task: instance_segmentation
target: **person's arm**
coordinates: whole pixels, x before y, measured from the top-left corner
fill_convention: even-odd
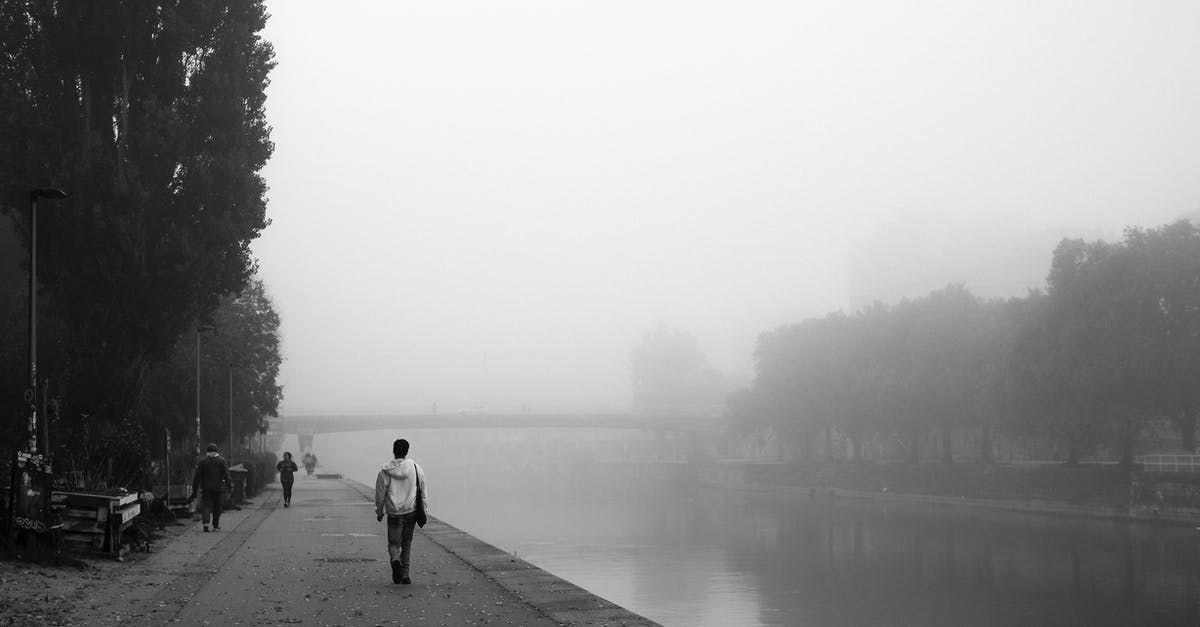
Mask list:
[[[231,475],[228,469],[228,463],[226,462],[221,465],[222,476],[222,480],[228,491],[232,492],[233,488],[233,484],[232,480]]]
[[[384,515],[384,504],[387,492],[387,482],[385,477],[386,473],[382,471],[379,471],[375,487],[375,505],[377,521],[381,521]]]
[[[417,485],[420,491],[421,503],[422,508],[428,513],[427,497],[428,495],[424,472],[419,465],[416,465],[417,471]]]

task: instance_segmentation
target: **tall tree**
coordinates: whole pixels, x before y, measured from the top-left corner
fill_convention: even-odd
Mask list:
[[[782,441],[778,436],[778,419],[776,415],[777,407],[773,399],[760,388],[753,386],[740,389],[730,394],[726,400],[723,415],[728,422],[732,433],[744,437],[755,437],[760,443],[773,442],[778,446],[778,454],[782,459],[783,453]]]
[[[264,110],[267,77],[274,64],[272,47],[259,36],[267,19],[262,0],[168,3],[29,0],[0,2],[0,139],[0,204],[28,230],[27,198],[30,187],[54,185],[67,191],[70,198],[39,214],[39,276],[53,295],[45,315],[61,317],[67,337],[46,338],[43,372],[57,379],[69,409],[64,418],[86,414],[101,422],[120,423],[137,407],[148,370],[169,355],[178,337],[217,308],[222,296],[241,291],[254,271],[249,245],[265,226],[265,184],[259,173],[272,151]]]
[[[923,412],[931,426],[942,432],[941,450],[943,462],[953,462],[953,434],[956,428],[976,425],[976,402],[988,355],[985,350],[988,338],[985,314],[982,302],[961,285],[951,285],[918,301],[915,323],[910,330],[910,340],[914,353],[913,365],[918,379],[917,384],[922,390]]]
[[[168,428],[177,442],[194,441],[196,406],[196,376],[200,375],[202,434],[205,440],[223,442],[229,439],[229,416],[232,408],[234,420],[234,438],[238,440],[266,430],[268,417],[276,416],[283,392],[276,380],[282,360],[278,335],[279,317],[261,281],[255,279],[242,293],[224,298],[211,319],[213,328],[201,337],[198,374],[195,336],[189,333],[178,341],[169,360],[149,376],[139,411],[155,429]]]
[[[728,391],[723,377],[708,365],[706,358],[693,334],[661,325],[652,331],[645,333],[641,341],[630,355],[630,372],[633,389],[633,406],[644,411],[707,411],[723,401]]]
[[[1113,246],[1103,242],[1087,243],[1081,240],[1063,240],[1055,250],[1048,282],[1048,292],[1045,298],[1035,298],[1017,342],[1017,353],[1022,364],[1021,380],[1027,401],[1023,413],[1028,431],[1045,436],[1065,451],[1067,463],[1077,463],[1105,439],[1105,425],[1102,416],[1108,409],[1102,399],[1100,389],[1106,366],[1101,347],[1096,344],[1092,319],[1096,305],[1087,274],[1097,266],[1097,260],[1112,254]]]
[[[811,452],[810,440],[822,424],[823,398],[813,394],[813,381],[819,371],[812,359],[821,352],[818,343],[821,320],[811,319],[759,334],[754,355],[756,365],[756,386],[766,398],[763,406],[775,409],[770,415],[775,426],[774,431],[781,445],[799,445],[801,454],[807,460]]]
[[[1161,336],[1155,344],[1159,351],[1156,362],[1162,366],[1161,387],[1151,395],[1156,412],[1167,419],[1179,429],[1184,451],[1194,451],[1196,447],[1196,421],[1200,408],[1200,388],[1195,382],[1200,373],[1200,257],[1200,228],[1188,221],[1180,221],[1153,229],[1130,229],[1125,236],[1126,245],[1145,267],[1143,287],[1153,290],[1147,294],[1144,288],[1142,298],[1153,301],[1149,310],[1157,315]]]
[[[979,419],[980,451],[978,458],[981,463],[991,463],[993,459],[993,436],[995,431],[1002,430],[1011,433],[1020,433],[1020,415],[1022,403],[1021,374],[1023,365],[1019,358],[1018,343],[1022,329],[1029,323],[1031,311],[1045,295],[1039,290],[1033,290],[1024,298],[1014,298],[989,302],[987,309],[988,334],[985,342],[987,357],[983,363],[977,399],[976,413]]]

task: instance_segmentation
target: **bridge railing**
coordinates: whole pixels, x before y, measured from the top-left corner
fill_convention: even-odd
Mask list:
[[[424,414],[410,415],[373,415],[284,416],[271,420],[270,433],[307,434],[399,428],[550,428],[576,427],[664,430],[670,431],[701,432],[720,431],[724,422],[717,418],[695,415],[579,414],[546,414],[442,415]]]
[[[1146,454],[1142,459],[1144,470],[1148,472],[1160,472],[1177,473],[1200,474],[1200,454]]]

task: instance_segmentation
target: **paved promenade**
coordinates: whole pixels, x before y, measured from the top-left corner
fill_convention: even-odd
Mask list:
[[[188,523],[186,530],[144,561],[132,564],[123,576],[120,599],[109,588],[83,598],[75,615],[90,624],[277,625],[651,625],[655,624],[472,537],[432,517],[428,525],[414,535],[412,585],[392,585],[386,550],[385,523],[376,521],[368,488],[350,480],[297,478],[291,508],[283,508],[277,483],[240,511],[227,512],[222,518],[222,531],[201,533],[199,523]]]

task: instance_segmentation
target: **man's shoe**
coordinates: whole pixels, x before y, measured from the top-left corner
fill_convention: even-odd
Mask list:
[[[400,583],[406,585],[412,584],[412,580],[408,577],[406,576],[407,577],[402,577]]]
[[[220,527],[214,524],[213,526],[213,530],[215,531],[219,531],[220,529]]]
[[[391,561],[392,576],[392,580],[394,584],[402,583],[401,570],[401,563],[396,560]]]
[[[210,530],[208,525],[204,525],[203,527],[203,531],[205,532],[209,532]]]

